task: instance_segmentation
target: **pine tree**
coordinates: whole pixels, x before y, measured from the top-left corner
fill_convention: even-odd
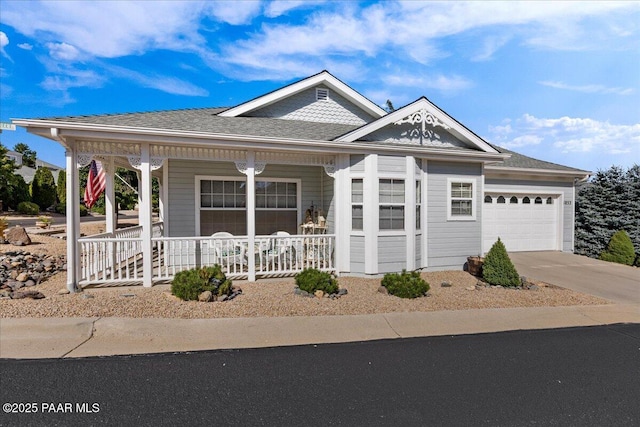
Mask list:
[[[32,201],[38,205],[43,210],[54,204],[56,200],[56,188],[53,176],[50,170],[46,167],[42,167],[37,169],[31,184],[31,193]]]
[[[600,255],[601,260],[623,264],[628,265],[633,265],[635,258],[635,251],[631,240],[628,234],[624,230],[620,230],[613,234],[606,249]]]
[[[521,285],[520,277],[515,267],[511,261],[504,246],[499,237],[497,241],[490,249],[485,258],[482,272],[484,280],[493,285],[510,286],[510,287]]]

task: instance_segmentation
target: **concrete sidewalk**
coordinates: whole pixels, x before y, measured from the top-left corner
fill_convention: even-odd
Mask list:
[[[640,323],[640,304],[612,304],[611,305],[467,310],[340,316],[198,319],[80,318],[48,318],[0,319],[0,358],[59,358],[225,349],[248,348],[334,343],[414,337],[484,333],[514,330],[603,325],[619,323]]]

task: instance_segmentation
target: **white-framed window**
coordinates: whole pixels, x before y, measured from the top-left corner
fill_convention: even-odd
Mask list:
[[[363,194],[364,196],[363,187],[363,178],[351,179],[351,201],[352,223],[352,230],[361,231],[363,230]]]
[[[447,178],[447,198],[448,220],[476,220],[475,200],[476,186],[476,180],[465,178]]]
[[[404,230],[405,196],[405,181],[402,179],[379,179],[379,230]]]
[[[416,230],[421,230],[421,210],[422,200],[421,181],[416,179],[416,226],[415,224]]]
[[[246,235],[247,231],[246,196],[246,180],[242,178],[228,177],[201,177],[197,178],[200,235],[210,235],[216,232],[225,231],[235,235]],[[256,180],[255,189],[255,226],[257,235],[267,235],[277,231],[286,231],[292,234],[297,234],[300,205],[300,180],[270,179]]]

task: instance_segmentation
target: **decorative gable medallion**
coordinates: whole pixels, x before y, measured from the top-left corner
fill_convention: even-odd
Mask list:
[[[450,127],[425,109],[421,109],[394,123],[396,125],[402,125],[407,123],[415,127],[403,133],[403,136],[407,136],[413,138],[425,138],[429,140],[437,139],[437,136],[432,128],[439,126],[445,129],[450,129]],[[430,128],[426,128],[428,124]]]

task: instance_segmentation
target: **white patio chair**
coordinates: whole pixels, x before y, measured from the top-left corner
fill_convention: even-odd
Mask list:
[[[276,266],[280,270],[286,268],[288,261],[290,265],[290,259],[295,251],[291,238],[286,238],[292,236],[287,231],[278,231],[271,234],[271,236],[276,236],[276,239],[270,239],[269,247],[263,251],[263,257],[267,267],[272,265]]]
[[[215,239],[210,242],[214,252],[215,262],[228,269],[231,270],[231,266],[238,264],[243,266],[247,264],[245,247],[234,239],[234,235],[228,232],[216,232],[210,236]]]

